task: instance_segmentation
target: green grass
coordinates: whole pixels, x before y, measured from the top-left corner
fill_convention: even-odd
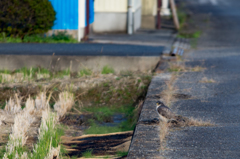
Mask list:
[[[123,131],[120,127],[116,126],[115,127],[103,126],[99,126],[96,124],[92,124],[90,128],[84,131],[86,135],[87,134],[103,134],[117,132],[121,132]]]
[[[86,130],[85,131],[86,134],[101,134],[117,132],[128,131],[133,130],[136,124],[137,120],[136,117],[137,119],[136,115],[133,115],[137,112],[133,111],[136,109],[133,106],[129,105],[123,105],[125,106],[117,107],[105,107],[99,108],[97,107],[85,108],[85,111],[92,112],[94,113],[94,115],[97,119],[97,121],[103,121],[105,118],[110,117],[116,113],[124,113],[127,119],[126,121],[122,122],[117,126],[112,127],[106,126],[100,126],[96,124],[95,120],[91,119],[90,121],[89,119],[90,127],[90,128]],[[100,116],[99,118],[99,114],[104,115],[106,116]]]
[[[183,12],[180,8],[177,12],[180,25],[180,28],[184,27],[183,26],[187,20],[187,15],[184,11]]]
[[[123,157],[128,155],[128,151],[117,151],[117,156],[119,157]]]
[[[114,70],[114,69],[109,66],[104,66],[101,73],[104,74],[108,74],[116,72]]]
[[[5,145],[1,148],[0,149],[0,158],[4,158],[3,157],[6,151],[6,149]]]
[[[87,151],[82,153],[82,156],[86,158],[93,158],[94,156],[92,154],[93,150],[89,150]]]
[[[54,127],[53,118],[52,116],[47,124],[48,130],[44,131],[46,132],[40,132],[44,134],[43,135],[42,138],[41,136],[37,144],[35,145],[34,150],[30,158],[33,159],[43,158],[48,154],[50,146],[51,144],[51,146],[57,148],[60,143],[60,137],[65,134],[64,133],[63,130],[60,129],[55,126]],[[64,153],[63,147],[61,145],[61,152]]]
[[[18,37],[11,37],[5,35],[7,34],[4,33],[0,34],[0,42],[5,43],[77,43],[78,41],[71,36],[69,35],[65,32],[59,32],[56,34],[51,35],[53,36],[46,36],[42,34],[32,35],[27,35],[22,39]]]
[[[91,74],[93,73],[90,69],[84,68],[86,69],[83,69],[79,71],[79,75],[80,77],[85,76],[93,75]]]
[[[177,37],[182,38],[191,38],[196,39],[200,37],[202,33],[201,31],[196,31],[192,33],[187,33],[186,31],[186,33],[182,31],[180,31],[178,35],[177,36]]]
[[[85,107],[80,110],[84,112],[89,112],[93,113],[95,118],[96,118],[97,121],[102,122],[107,120],[116,113],[122,113],[127,114],[125,115],[131,114],[134,109],[134,108],[130,103],[129,105],[115,106],[116,105],[110,106],[101,106],[103,107],[97,106]]]
[[[0,102],[0,109],[4,109],[6,105],[6,102]]]

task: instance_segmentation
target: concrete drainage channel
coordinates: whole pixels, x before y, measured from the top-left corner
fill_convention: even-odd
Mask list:
[[[142,109],[138,122],[136,126],[132,140],[127,158],[131,159],[136,158],[147,158],[151,159],[156,158],[161,158],[161,146],[160,133],[161,129],[160,126],[160,122],[159,116],[156,110],[156,103],[159,99],[159,93],[163,91],[166,82],[170,80],[172,76],[172,73],[162,73],[168,66],[168,61],[176,61],[176,55],[182,56],[184,52],[190,48],[188,40],[176,38],[172,45],[170,47],[166,47],[162,54],[161,59],[157,67],[156,71],[158,74],[152,80],[147,93]]]

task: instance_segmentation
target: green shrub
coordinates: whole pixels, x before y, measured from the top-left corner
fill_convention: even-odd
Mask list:
[[[1,32],[5,32],[8,36],[14,37],[18,37],[22,38],[26,35],[39,34],[47,32],[54,24],[56,12],[54,10],[51,3],[47,0],[1,0],[0,3],[0,26]]]

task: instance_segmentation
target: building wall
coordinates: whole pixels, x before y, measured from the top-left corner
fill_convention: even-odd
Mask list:
[[[156,27],[156,23],[157,7],[157,0],[142,0],[142,13],[141,28],[148,29],[155,29]]]
[[[95,13],[102,12],[106,12],[123,13],[127,12],[127,8],[128,0],[95,0],[94,4],[95,12]]]
[[[55,24],[52,29],[63,29],[74,30],[78,29],[78,0],[50,0],[51,4],[52,2],[53,7],[56,12],[56,17]]]
[[[141,10],[141,6],[138,8],[137,8],[133,14],[134,14],[133,17],[134,17],[133,22],[134,20],[134,31],[135,31],[141,27],[141,21],[142,17],[141,13],[142,15]]]
[[[151,15],[156,16],[157,14],[157,0],[142,0],[142,15]]]
[[[128,4],[128,0],[95,0],[94,4],[95,12],[95,20],[93,24],[93,32],[97,33],[112,32],[122,32],[126,33],[127,31],[127,20]],[[141,25],[141,0],[133,0],[133,12],[134,30],[136,31]]]
[[[95,22],[93,24],[93,32],[97,33],[110,32],[126,32],[127,30],[127,13],[121,12],[123,13],[119,12],[112,13],[110,12],[95,12]]]

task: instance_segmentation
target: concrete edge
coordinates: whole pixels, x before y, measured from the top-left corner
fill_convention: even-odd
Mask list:
[[[148,159],[160,158],[161,154],[160,153],[160,146],[161,148],[160,139],[160,128],[159,124],[160,120],[158,115],[156,111],[156,108],[155,103],[160,99],[154,95],[161,93],[160,92],[166,87],[165,82],[171,78],[171,73],[162,73],[153,77],[153,78],[148,89],[148,92],[144,102],[138,122],[134,131],[134,134],[130,146],[127,158],[131,159],[136,158],[145,158],[143,159],[150,158]]]

